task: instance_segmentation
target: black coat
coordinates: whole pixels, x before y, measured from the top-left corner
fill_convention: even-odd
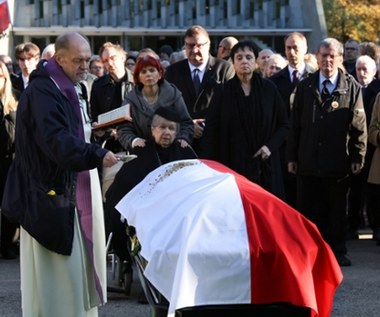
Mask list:
[[[124,78],[119,82],[114,81],[110,75],[108,74],[98,78],[94,81],[92,86],[90,99],[91,117],[93,121],[97,121],[98,115],[112,110],[121,106],[125,96],[122,95],[122,84],[126,92],[131,92],[134,86],[133,82],[133,78],[131,73],[127,68]]]
[[[126,94],[133,90],[134,85],[132,73],[127,69],[124,77],[121,81],[117,82],[108,74],[98,78],[92,84],[90,100],[90,112],[92,121],[96,122],[99,115],[115,109],[121,106]],[[104,141],[107,141],[104,147],[114,152],[118,152],[123,150],[119,142],[106,133],[103,137],[96,137],[94,135],[92,140],[102,145]]]
[[[269,78],[277,87],[284,102],[287,108],[287,111],[290,118],[290,97],[292,93],[294,90],[295,86],[292,82],[289,73],[289,66],[287,66],[281,70],[280,71]],[[301,80],[308,77],[312,72],[307,69],[305,69],[305,71],[301,79]]]
[[[259,184],[279,197],[284,198],[284,192],[279,152],[279,148],[284,141],[288,130],[288,119],[285,106],[277,89],[273,83],[257,74],[253,74],[252,81],[252,90],[248,107],[237,75],[225,84],[223,89],[214,97],[208,116],[201,147],[201,157],[217,160],[253,181]],[[253,155],[265,144],[271,152],[270,158],[264,162],[260,157],[253,159]]]
[[[365,110],[367,121],[367,126],[369,126],[371,119],[374,103],[377,95],[380,91],[380,79],[375,79],[369,84],[363,92],[363,102]]]
[[[342,178],[348,175],[351,164],[356,163],[362,164],[366,153],[367,133],[366,122],[360,85],[356,81],[351,75],[340,70],[337,86],[332,93],[330,98],[323,102],[319,91],[319,71],[311,75],[306,79],[300,82],[297,87],[291,117],[291,126],[289,134],[287,150],[288,161],[298,163],[297,173],[302,176],[308,176]]]
[[[17,100],[19,100],[21,95],[25,88],[24,89],[24,84],[21,72],[20,74],[11,73],[10,76],[12,84],[13,90],[14,88],[14,93]]]
[[[214,93],[214,89],[218,83],[222,83],[230,79],[234,76],[235,72],[232,64],[223,60],[215,58],[210,55],[204,76],[202,80],[199,95],[196,95],[188,60],[187,59],[174,63],[168,67],[165,73],[165,78],[170,82],[177,86],[177,87],[181,92],[189,113],[193,119],[201,118],[205,118],[209,106]]]
[[[15,140],[15,129],[16,113],[13,111],[5,115],[2,102],[0,100],[0,163],[0,200],[2,199],[4,186],[9,168],[13,159],[15,148],[14,144]]]
[[[143,147],[136,147],[134,150],[138,157],[124,164],[116,175],[113,182],[106,193],[106,198],[105,211],[109,218],[110,230],[113,234],[112,242],[114,250],[121,260],[128,259],[129,256],[127,247],[129,238],[126,233],[124,224],[120,220],[120,213],[114,208],[120,200],[152,171],[163,164],[176,160],[189,159],[195,159],[196,155],[191,147],[182,148],[176,140],[169,148],[165,149],[158,147],[152,139]]]
[[[30,83],[23,93],[17,108],[15,159],[10,167],[2,201],[2,212],[9,218],[17,222],[42,245],[51,250],[67,255],[71,253],[74,225],[74,212],[76,200],[76,182],[77,172],[92,169],[102,165],[103,158],[107,151],[96,144],[88,144],[78,134],[82,119],[78,117],[73,105],[62,91],[58,89],[56,84],[51,78],[41,61],[37,69],[31,74]],[[57,193],[53,195],[47,194],[52,188]]]

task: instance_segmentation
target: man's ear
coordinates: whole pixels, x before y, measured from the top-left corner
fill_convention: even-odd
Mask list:
[[[56,53],[54,58],[56,59],[57,63],[61,66],[62,66],[63,58],[64,57],[60,54],[58,54]]]

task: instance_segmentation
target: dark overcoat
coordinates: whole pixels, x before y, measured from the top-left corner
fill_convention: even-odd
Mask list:
[[[279,197],[284,198],[284,191],[281,168],[279,149],[285,138],[288,130],[288,118],[285,105],[275,85],[270,81],[254,73],[252,79],[252,89],[249,107],[242,103],[244,94],[237,76],[227,82],[214,99],[208,116],[201,148],[205,158],[215,159],[262,186]],[[254,155],[263,145],[267,146],[271,152],[269,159],[264,161],[259,157],[253,159]]]

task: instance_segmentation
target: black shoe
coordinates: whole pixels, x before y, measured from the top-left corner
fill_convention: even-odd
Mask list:
[[[373,240],[380,241],[380,229],[378,228],[377,228],[373,230]]]
[[[357,240],[359,239],[359,235],[357,231],[352,229],[348,229],[346,235],[346,240]]]
[[[336,258],[339,265],[343,267],[346,266],[350,266],[352,265],[351,260],[347,258],[344,254],[338,254],[337,256],[336,254]]]

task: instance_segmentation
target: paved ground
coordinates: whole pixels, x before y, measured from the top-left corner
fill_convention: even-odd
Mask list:
[[[380,317],[380,247],[375,245],[375,242],[371,240],[354,240],[348,242],[349,255],[354,265],[350,267],[343,268],[344,280],[337,292],[331,317]],[[0,317],[21,317],[19,282],[19,260],[12,260],[12,261],[0,259]],[[127,298],[124,294],[114,293],[109,293],[108,303],[100,309],[100,317],[149,317],[150,313],[150,309],[148,305],[142,305],[137,303],[137,299],[140,289],[136,274],[135,281],[133,285],[131,296]],[[110,278],[110,286],[114,283]]]

